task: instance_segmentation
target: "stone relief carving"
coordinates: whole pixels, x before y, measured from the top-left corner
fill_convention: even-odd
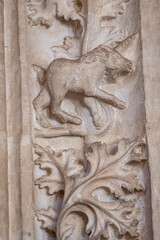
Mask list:
[[[129,35],[127,29],[119,28],[114,21],[124,14],[130,1],[126,0],[103,1],[91,0],[66,0],[40,0],[28,0],[27,4],[29,24],[35,27],[43,27],[47,29],[54,25],[54,20],[62,21],[63,24],[69,24],[73,29],[74,35],[65,37],[62,45],[55,45],[50,48],[53,54],[53,60],[45,69],[38,61],[32,65],[35,73],[35,80],[42,86],[40,91],[33,101],[34,108],[38,124],[34,131],[34,138],[51,138],[63,136],[79,136],[84,138],[84,148],[88,151],[84,155],[75,149],[62,150],[61,152],[53,151],[51,146],[46,147],[39,145],[35,145],[35,153],[40,156],[34,163],[48,173],[35,180],[35,185],[42,189],[46,189],[49,196],[61,196],[61,203],[59,208],[55,207],[54,202],[46,209],[36,210],[36,216],[42,223],[42,228],[58,240],[83,239],[120,239],[124,240],[131,239],[141,239],[139,226],[140,210],[137,204],[140,192],[144,192],[144,186],[141,176],[141,170],[143,163],[146,159],[145,142],[144,138],[130,139],[119,139],[109,144],[94,141],[95,136],[107,135],[112,126],[118,124],[117,112],[125,112],[128,107],[128,98],[123,97],[123,90],[133,80],[132,76],[137,72],[137,60],[134,53],[137,47],[138,37],[137,33]],[[89,135],[94,136],[92,146],[86,140]],[[121,87],[122,94],[118,93]]]
[[[138,33],[121,42],[114,50],[105,45],[101,45],[76,60],[71,60],[62,58],[55,60],[50,64],[47,70],[44,69],[35,65],[34,67],[39,83],[44,86],[39,94],[35,99],[33,103],[36,113],[37,120],[42,127],[49,128],[51,129],[48,131],[41,131],[37,130],[37,135],[41,135],[44,137],[52,137],[64,135],[84,135],[89,134],[84,125],[78,130],[75,126],[65,125],[61,128],[51,126],[51,125],[43,113],[43,109],[50,107],[52,116],[56,116],[63,124],[67,122],[72,124],[79,125],[82,123],[80,116],[74,116],[61,109],[61,105],[68,92],[73,92],[85,95],[84,96],[84,103],[88,108],[93,119],[93,123],[96,128],[98,133],[102,132],[110,126],[111,117],[105,107],[103,108],[105,113],[102,118],[95,106],[103,102],[119,109],[123,109],[126,108],[127,104],[119,99],[110,92],[108,93],[102,89],[102,81],[112,81],[112,84],[117,85],[117,78],[124,78],[134,72],[134,63],[121,55],[121,53],[125,54],[129,48],[133,49],[136,41],[137,43]],[[101,120],[101,119],[108,115],[106,122]],[[96,98],[99,103],[95,102],[93,98]]]
[[[129,0],[121,0],[107,1],[105,2],[101,0],[100,1],[92,0],[69,0],[65,1],[61,0],[27,0],[28,14],[28,19],[32,26],[36,26],[38,25],[43,26],[46,28],[51,27],[55,19],[64,20],[71,24],[74,30],[74,36],[67,36],[65,37],[63,46],[53,46],[52,50],[55,56],[59,56],[62,57],[62,53],[68,57],[72,59],[79,57],[81,54],[85,54],[91,50],[89,44],[90,40],[95,42],[95,48],[100,44],[97,38],[93,39],[93,35],[95,36],[99,35],[99,37],[104,39],[104,42],[100,42],[103,44],[107,43],[107,45],[111,47],[115,47],[118,43],[125,39],[129,35],[125,29],[118,29],[111,21],[109,25],[105,23],[107,23],[125,12],[126,6]],[[95,24],[94,33],[91,32],[91,26]],[[97,21],[95,22],[95,16],[96,14]]]
[[[65,21],[69,22],[72,20],[72,26],[76,26],[75,37],[67,36],[65,37],[63,46],[53,46],[52,49],[55,59],[60,58],[65,58],[73,60],[82,59],[82,55],[89,54],[89,49],[94,50],[89,46],[90,38],[93,43],[93,37],[96,35],[90,32],[90,25],[96,24],[97,33],[98,35],[102,34],[101,38],[97,38],[94,40],[95,48],[96,49],[98,45],[105,43],[105,47],[114,47],[114,50],[123,55],[127,52],[128,44],[133,45],[137,40],[137,34],[125,40],[124,44],[122,40],[127,37],[127,32],[122,29],[118,29],[112,23],[105,27],[101,22],[112,20],[124,13],[128,1],[114,1],[105,3],[101,1],[80,1],[65,1],[65,5],[62,1],[28,1],[28,8],[29,12],[28,19],[31,21],[33,25],[41,25],[45,27],[48,27],[52,25],[53,21],[56,17],[63,17]],[[63,130],[61,126],[53,126],[54,129],[46,130],[42,129],[42,130],[37,129],[35,136],[52,137],[67,135],[80,135],[84,136],[88,134],[98,135],[109,130],[112,124],[112,109],[101,101],[101,102],[88,96],[83,99],[84,104],[89,108],[93,121],[91,120],[87,125],[88,118],[84,112],[83,107],[76,103],[72,112],[67,112],[61,109],[57,110],[62,114],[54,113],[57,117],[61,118],[62,122],[71,122],[71,117],[74,124],[79,117],[80,114],[84,120],[78,120],[83,122],[78,128],[73,125],[63,124]],[[45,84],[45,87],[34,102],[34,106],[37,110],[37,118],[41,126],[46,127],[51,127],[51,125],[41,110],[51,104],[50,103],[50,98],[46,89],[48,84]],[[104,75],[107,75],[106,83],[109,77],[118,89],[117,81],[113,82],[114,78],[119,76],[113,75],[118,66],[115,61],[112,70],[106,67],[105,71],[99,82],[99,86],[102,85],[102,81],[104,81]],[[44,80],[45,71],[39,66],[34,66],[37,76],[38,81],[42,84],[41,80]],[[77,20],[82,28],[80,32],[77,26]],[[102,39],[102,36],[105,41],[101,42],[97,42],[97,39]],[[94,22],[94,13],[97,17],[97,23]],[[119,72],[124,73],[123,69],[119,68]],[[112,91],[107,93],[113,95],[115,94]],[[122,51],[121,45],[126,46]],[[86,64],[86,67],[91,66],[91,64]],[[112,52],[113,58],[115,52],[110,50]],[[101,95],[107,94],[101,91]],[[50,13],[52,17],[48,20]],[[129,71],[129,67],[127,71],[125,68],[125,72]],[[92,63],[92,67],[94,67],[94,63]],[[46,72],[50,72],[48,68]],[[112,102],[112,106],[116,104]],[[134,52],[134,45],[132,50]],[[74,121],[72,116],[72,115],[74,115]],[[49,12],[47,16],[47,11]],[[74,64],[72,64],[73,69]],[[98,89],[99,93],[100,89]]]
[[[50,27],[52,25],[53,21],[56,16],[60,17],[64,17],[65,20],[74,20],[72,21],[78,20],[82,21],[83,14],[82,16],[81,13],[81,1],[77,0],[74,1],[68,0],[64,2],[63,0],[43,0],[39,1],[35,0],[34,1],[30,0],[27,1],[28,4],[27,5],[31,13],[28,16],[29,20],[31,21],[33,25],[42,25],[46,27]]]
[[[138,239],[138,209],[136,206],[135,192],[144,191],[144,187],[140,178],[140,171],[142,162],[146,160],[145,139],[140,138],[135,140],[128,140],[124,139],[114,145],[108,146],[98,143],[94,143],[88,150],[86,157],[89,170],[85,171],[83,167],[83,159],[77,157],[74,149],[70,149],[59,153],[54,152],[50,147],[44,148],[38,145],[35,146],[36,152],[39,157],[35,162],[42,169],[47,171],[47,174],[36,180],[35,184],[40,186],[40,188],[47,188],[49,195],[63,193],[63,202],[60,209],[57,210],[50,206],[48,210],[42,209],[36,212],[37,217],[42,223],[42,228],[56,233],[57,239],[64,240],[70,236],[70,239],[84,239],[85,235],[90,239],[109,239],[114,234],[115,239],[120,239],[120,235],[125,240],[129,235],[133,239]],[[133,168],[135,163],[140,167]]]
[[[78,60],[60,59],[54,60],[49,66],[46,72],[42,69],[38,71],[39,82],[45,84],[44,88],[36,98],[33,103],[36,111],[37,118],[40,124],[44,127],[51,127],[43,113],[43,109],[51,105],[52,114],[60,119],[63,123],[68,122],[73,124],[80,125],[81,123],[80,118],[70,115],[61,110],[61,104],[68,92],[84,93],[85,97],[94,97],[99,99],[115,107],[122,109],[126,107],[125,103],[113,95],[107,93],[100,88],[101,82],[105,74],[109,76],[112,80],[116,82],[117,75],[128,73],[132,73],[134,69],[132,62],[125,58],[120,55],[117,51],[113,50],[108,47],[104,45],[100,45],[100,46],[83,56]],[[94,120],[94,124],[97,126],[98,124],[94,118],[94,114],[92,112],[93,107],[89,105],[91,113]],[[85,102],[87,105],[87,98]]]

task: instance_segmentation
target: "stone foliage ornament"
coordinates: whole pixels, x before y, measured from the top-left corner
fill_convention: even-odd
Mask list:
[[[138,210],[135,209],[136,199],[131,195],[135,192],[144,191],[144,187],[140,178],[140,171],[142,162],[146,160],[146,148],[145,139],[139,138],[135,140],[128,140],[124,139],[113,146],[108,146],[105,144],[95,143],[90,147],[86,155],[87,162],[89,166],[89,170],[85,171],[83,167],[83,160],[78,158],[75,153],[75,150],[71,149],[58,153],[54,152],[50,147],[44,148],[40,146],[35,146],[35,150],[39,157],[35,162],[42,169],[47,171],[47,174],[36,180],[35,184],[42,188],[47,188],[49,194],[57,194],[63,191],[63,202],[59,212],[51,207],[47,210],[40,210],[36,212],[37,217],[43,223],[42,226],[45,229],[56,233],[57,239],[64,240],[71,236],[71,239],[84,239],[84,235],[88,235],[89,239],[109,239],[111,228],[115,229],[115,237],[129,235],[133,239],[138,239]],[[135,169],[133,165],[137,163],[139,167]]]
[[[142,130],[132,137],[126,137],[128,132],[118,135],[123,125],[123,121],[133,128],[131,117],[126,120],[127,111],[131,116],[130,107],[134,96],[132,89],[141,88],[137,83],[141,77],[139,59],[137,52],[137,47],[139,43],[139,34],[135,31],[128,33],[123,20],[120,28],[116,20],[121,18],[127,12],[127,8],[132,2],[128,0],[27,0],[28,20],[30,27],[45,30],[56,27],[54,22],[58,21],[62,24],[68,24],[72,30],[73,35],[66,35],[63,40],[63,44],[51,46],[50,50],[53,55],[53,59],[45,68],[39,61],[32,64],[36,83],[41,91],[33,98],[33,106],[35,117],[34,139],[36,139],[35,152],[39,157],[35,161],[42,171],[46,171],[46,175],[43,175],[35,180],[35,185],[40,189],[45,189],[48,197],[61,196],[61,205],[56,207],[54,201],[46,208],[41,208],[35,211],[38,221],[42,221],[42,227],[53,239],[62,240],[102,240],[106,239],[113,240],[140,240],[142,230],[139,223],[142,215],[139,204],[143,197],[145,188],[142,174],[144,165],[147,158],[145,138],[141,137]],[[64,136],[71,137],[75,136],[83,139],[84,146],[81,153],[75,148],[63,149],[59,151],[53,151],[53,145],[51,141],[58,137],[62,137],[62,142],[65,143]],[[137,97],[137,101],[133,106],[133,119],[137,111],[136,104],[142,100]],[[100,138],[104,136],[104,141]],[[43,140],[41,145],[39,140]],[[43,141],[48,141],[45,145]]]
[[[58,16],[59,18],[62,17],[66,20],[73,20],[73,21],[82,19],[81,12],[81,2],[78,0],[73,0],[75,1],[69,0],[65,1],[61,0],[32,0],[28,0],[27,2],[28,4],[27,5],[31,13],[28,15],[28,19],[32,22],[33,25],[42,25],[46,27],[46,28],[51,26],[55,17]]]
[[[53,21],[56,17],[63,17],[65,21],[71,22],[76,31],[74,37],[66,36],[63,46],[53,46],[52,49],[55,59],[50,65],[47,70],[36,64],[33,67],[35,71],[37,81],[44,86],[40,93],[34,101],[34,107],[36,111],[36,116],[39,123],[42,128],[41,130],[37,129],[35,135],[39,137],[53,137],[71,135],[79,135],[83,136],[90,135],[98,135],[108,131],[111,127],[113,120],[113,112],[109,105],[122,109],[125,108],[124,103],[117,102],[116,97],[113,92],[104,92],[102,89],[102,82],[112,81],[118,91],[118,85],[116,79],[133,72],[134,68],[133,59],[124,59],[123,56],[128,57],[126,53],[130,47],[133,52],[138,38],[138,33],[126,39],[127,33],[125,35],[123,30],[116,30],[116,27],[111,24],[108,28],[100,26],[102,19],[106,21],[112,20],[125,12],[128,1],[115,1],[103,3],[100,1],[70,1],[72,0],[62,1],[33,1],[29,0],[27,5],[29,13],[28,18],[34,26],[41,25],[46,27],[46,22],[48,27],[52,25]],[[65,97],[67,92],[84,93],[83,104],[89,109],[92,119],[89,123],[88,118],[83,110],[82,105],[78,103],[74,104],[74,109],[73,113],[62,110],[61,106]],[[55,116],[63,123],[73,123],[67,124],[52,126],[43,113],[45,108],[50,108],[49,115]],[[60,66],[55,71],[62,68],[69,78],[65,81],[68,81],[68,86],[63,86],[63,74],[57,78],[54,69],[58,61]],[[92,35],[102,35],[106,42],[98,42],[95,38],[95,49],[90,49],[89,43],[93,40]],[[91,85],[92,71],[94,67],[97,73],[97,77]],[[96,34],[91,32],[91,25],[95,24],[95,29],[100,30]],[[48,84],[50,80],[47,80],[49,75],[55,76],[52,80],[52,86]],[[56,92],[58,96],[56,106],[53,105]],[[49,22],[46,14],[48,10],[52,17]],[[79,33],[79,27],[77,27],[77,20],[82,28]],[[54,86],[56,81],[60,83],[58,88]],[[73,84],[77,81],[79,83],[75,89]],[[94,22],[94,15],[96,15],[97,23]],[[67,61],[67,65],[64,67],[66,59],[72,59]],[[86,68],[88,72],[86,74],[82,73]],[[104,51],[108,52],[109,56],[105,55]],[[78,128],[74,124],[81,124]],[[62,60],[55,60],[59,58],[63,58]],[[83,91],[88,89],[89,93]],[[63,87],[63,94],[60,88]],[[79,113],[83,117],[80,119]],[[44,127],[50,129],[43,130]],[[125,46],[122,51],[122,45]],[[92,93],[89,91],[92,87]],[[103,36],[103,31],[106,34]],[[123,43],[123,38],[126,38]],[[71,74],[73,68],[75,69]],[[94,95],[96,91],[97,96]],[[55,93],[52,92],[53,88]],[[100,43],[102,52],[100,49]]]

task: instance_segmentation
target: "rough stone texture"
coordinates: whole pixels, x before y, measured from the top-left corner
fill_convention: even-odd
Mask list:
[[[140,32],[140,14],[138,1],[83,1],[82,5],[77,5],[78,13],[68,1],[55,1],[57,7],[54,11],[54,1],[48,2],[44,5],[35,1],[30,1],[27,10],[28,23],[26,47],[28,52],[27,59],[29,86],[30,99],[32,108],[31,117],[33,121],[32,128],[34,144],[36,148],[33,158],[36,166],[34,171],[35,185],[34,199],[37,219],[35,219],[35,239],[52,238],[56,234],[58,239],[83,239],[84,231],[86,235],[90,233],[89,239],[108,234],[111,239],[118,239],[117,233],[122,234],[124,239],[128,238],[127,231],[135,240],[137,229],[140,233],[138,239],[151,239],[151,234],[149,201],[144,197],[147,196],[150,201],[149,188],[148,169],[141,164],[134,168],[141,171],[132,173],[132,159],[129,173],[126,172],[129,183],[126,188],[136,200],[137,215],[133,213],[131,222],[126,222],[123,228],[120,223],[125,221],[120,213],[116,208],[119,199],[119,209],[128,211],[129,206],[132,213],[133,211],[129,201],[124,207],[122,198],[127,199],[127,193],[123,193],[123,187],[120,182],[121,177],[126,182],[125,174],[116,162],[116,147],[121,146],[123,137],[132,140],[145,134],[145,123],[142,69],[142,58]],[[105,144],[106,148],[113,149],[108,152],[109,157],[111,153],[115,155],[111,161],[111,168],[103,163],[103,157],[108,159],[103,150],[97,149],[101,157],[97,157],[96,153],[88,160],[93,168],[98,168],[94,173],[96,177],[103,165],[106,175],[98,174],[101,181],[97,182],[92,177],[87,164],[87,154],[84,159],[86,169],[88,173],[88,181],[93,183],[92,190],[88,195],[76,181],[80,173],[84,174],[80,163],[73,155],[68,152],[70,148],[87,153],[90,145],[98,141]],[[90,186],[83,178],[78,180],[89,192]],[[75,219],[80,222],[79,227],[74,230],[68,222],[74,223]],[[107,185],[110,181],[109,173],[120,179]],[[55,158],[53,152],[62,155],[68,154],[70,159],[63,157]],[[138,228],[132,228],[132,221],[136,221],[137,217],[139,222]],[[115,221],[107,216],[111,214],[111,205],[114,210]],[[117,227],[117,231],[106,225],[110,222]],[[86,225],[86,220],[81,220],[81,216],[88,219],[90,227]],[[100,163],[97,167],[93,164],[92,159]],[[69,19],[78,21],[80,25],[68,21]],[[143,194],[143,189],[146,181],[146,195]],[[126,144],[123,150],[125,155],[128,145]],[[143,156],[143,151],[140,146],[136,151],[140,151]],[[80,197],[83,207],[86,211],[80,208]],[[71,165],[71,161],[75,169],[74,175]],[[104,212],[102,219],[97,216]],[[59,21],[59,17],[63,17],[65,21]],[[75,213],[69,211],[68,204]],[[125,161],[130,161],[128,154]],[[137,183],[131,181],[137,178]],[[113,166],[114,160],[118,165]],[[142,185],[140,178],[144,178]],[[57,192],[61,192],[61,199]],[[120,160],[125,162],[121,155]],[[48,171],[47,176],[43,170]],[[62,197],[64,204],[60,203]],[[86,203],[89,198],[91,203]],[[89,206],[93,211],[88,211]],[[93,217],[93,212],[98,220]],[[117,196],[117,202],[113,199]],[[141,212],[137,211],[140,206]],[[80,216],[76,215],[78,210]],[[125,109],[125,102],[128,107]],[[93,205],[97,206],[97,211]],[[103,205],[103,210],[99,208]],[[64,58],[59,60],[55,58]],[[114,203],[110,205],[110,201]],[[53,226],[57,225],[57,229]]]
[[[7,145],[7,139],[6,118],[6,93],[5,72],[5,68],[4,47],[4,10],[3,1],[0,1],[0,110],[1,108],[0,115],[0,239],[3,240],[8,240],[8,230],[9,226],[8,211],[8,171],[8,166]]]
[[[160,137],[160,93],[159,68],[160,48],[159,44],[160,36],[159,31],[160,19],[159,15],[160,1],[115,0],[111,1],[105,0],[52,0],[48,1],[30,0],[5,0],[3,9],[3,1],[0,1],[0,101],[0,148],[1,152],[0,165],[0,240],[90,240],[101,239],[120,240],[159,240],[160,204],[160,191],[159,184],[160,180],[159,167],[160,149],[159,145]],[[130,214],[125,218],[126,212]]]
[[[26,60],[27,56],[27,33],[26,35],[27,28],[26,26],[27,22],[25,16],[26,12],[26,8],[25,1],[19,1],[18,5],[19,7],[18,15],[19,19],[19,41],[20,51],[21,59],[20,57],[21,65],[21,98],[22,120],[22,130],[20,150],[20,154],[21,176],[21,200],[22,226],[22,239],[27,240],[35,240],[34,233],[34,208],[35,208],[33,199],[34,195],[33,182],[33,173],[34,169],[33,168],[32,152],[31,125],[32,127],[31,120],[31,111],[30,104],[31,106],[29,95],[30,95],[28,86],[30,83],[30,78],[28,74],[28,64]]]
[[[4,3],[4,20],[5,42],[5,70],[6,92],[6,115],[7,117],[6,122],[7,126],[7,130],[8,168],[8,198],[9,220],[9,239],[13,240],[17,239],[21,239],[21,224],[21,202],[20,169],[20,149],[21,127],[21,94],[20,71],[20,58],[19,45],[18,22],[18,4],[16,0],[13,1],[7,0]]]
[[[160,62],[160,33],[159,29],[160,23],[160,0],[144,1],[140,1],[141,13],[142,42],[143,50],[143,69],[144,75],[145,97],[146,119],[146,127],[148,143],[149,161],[151,181],[151,188],[152,196],[151,194],[152,204],[152,210],[153,240],[159,240],[160,236],[159,221],[160,223],[160,163],[159,165],[160,157],[160,70],[159,66]],[[149,16],[153,16],[150,19]]]

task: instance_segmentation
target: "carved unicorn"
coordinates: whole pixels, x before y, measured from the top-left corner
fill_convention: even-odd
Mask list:
[[[41,68],[37,68],[37,76],[40,84],[44,85],[40,93],[35,99],[33,103],[36,113],[37,118],[42,127],[47,127],[45,128],[51,127],[48,121],[44,115],[43,110],[51,105],[51,113],[57,118],[64,123],[70,123],[78,125],[81,124],[81,119],[66,112],[61,109],[61,104],[65,97],[68,92],[71,92],[83,94],[85,98],[89,97],[93,97],[98,99],[117,108],[122,109],[126,107],[126,103],[122,101],[116,97],[104,91],[100,88],[103,78],[106,73],[115,80],[119,74],[124,73],[128,74],[134,71],[133,63],[129,60],[121,55],[116,49],[112,49],[104,45],[100,45],[88,53],[82,56],[78,60],[73,60],[62,58],[52,61],[47,70]]]

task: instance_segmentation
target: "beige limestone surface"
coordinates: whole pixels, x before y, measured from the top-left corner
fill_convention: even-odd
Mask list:
[[[160,117],[160,83],[159,79],[160,39],[159,33],[160,17],[160,2],[156,0],[147,1],[143,0],[46,0],[0,0],[0,7],[0,117],[0,240],[100,240],[104,239],[117,240],[160,240],[159,226],[160,218],[160,191],[159,187],[160,177],[159,169],[160,149],[160,129],[159,125]]]

